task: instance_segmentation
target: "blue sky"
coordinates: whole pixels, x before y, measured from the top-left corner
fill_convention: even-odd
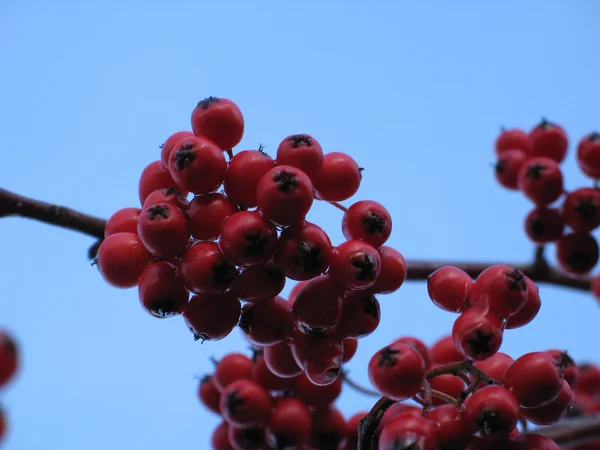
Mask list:
[[[462,1],[446,9],[447,2],[316,2],[173,1],[169,3],[141,1],[4,1],[0,3],[0,131],[3,141],[0,187],[105,217],[123,206],[137,206],[137,180],[144,166],[159,157],[158,145],[173,132],[189,128],[189,114],[197,101],[210,95],[231,98],[239,104],[246,118],[246,134],[238,150],[264,144],[272,155],[281,139],[292,133],[311,133],[327,151],[347,151],[365,168],[363,185],[355,199],[375,199],[387,206],[395,222],[390,242],[408,258],[524,263],[533,255],[521,224],[531,205],[520,195],[502,190],[492,178],[492,146],[500,125],[530,128],[543,115],[564,125],[573,143],[587,132],[599,128],[597,102],[600,35],[597,30],[600,6],[592,0],[573,2],[546,0],[490,2]],[[11,429],[6,450],[205,449],[217,419],[199,406],[194,376],[211,370],[209,358],[240,349],[245,344],[237,331],[220,343],[195,343],[180,318],[159,321],[141,311],[135,290],[117,290],[107,286],[85,257],[92,238],[18,218],[0,219],[1,325],[13,331],[22,346],[23,366],[18,378],[0,397],[9,414]],[[568,349],[578,360],[597,358],[599,308],[591,295],[542,285],[543,309],[529,327],[506,332],[503,350],[512,355],[554,347]],[[436,309],[427,297],[424,283],[407,283],[398,293],[381,298],[383,319],[379,330],[363,341],[349,369],[357,380],[367,384],[366,363],[375,351],[399,335],[415,335],[430,343],[450,330],[455,316]],[[323,226],[337,244],[342,238],[339,211],[317,204],[309,217]],[[347,416],[372,405],[372,400],[346,390],[338,404]],[[564,168],[568,189],[591,184],[577,171],[572,146]]]

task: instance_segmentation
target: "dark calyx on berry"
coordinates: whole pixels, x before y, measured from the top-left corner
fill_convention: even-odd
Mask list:
[[[274,175],[273,180],[281,192],[288,193],[293,192],[298,186],[297,178],[295,173],[289,170],[284,170],[279,172]]]
[[[265,251],[268,240],[268,238],[259,231],[255,231],[257,232],[247,233],[245,237],[246,244],[244,248],[244,251],[247,256],[258,256],[264,253]]]
[[[258,152],[263,156],[265,157],[272,158],[264,151],[264,147],[262,143],[260,143],[258,148],[257,151]]]
[[[527,225],[527,230],[529,234],[535,237],[544,236],[546,232],[546,228],[543,220],[538,217],[533,217]]]
[[[363,218],[363,222],[368,233],[371,234],[380,234],[383,232],[387,222],[385,218],[379,214],[375,212],[370,212]]]
[[[588,137],[588,141],[592,142],[596,142],[600,141],[600,133],[596,132],[592,132]]]
[[[506,275],[506,279],[508,284],[509,289],[512,291],[525,291],[527,288],[527,282],[525,276],[522,271],[518,270],[514,270]]]
[[[255,312],[253,308],[244,308],[241,315],[240,319],[238,323],[238,327],[246,334],[248,334],[250,330],[250,325],[254,318],[254,316]]]
[[[385,347],[380,353],[378,360],[378,367],[390,367],[395,366],[397,359],[397,355],[400,355],[400,350],[393,348]]]
[[[199,102],[198,101],[197,107],[207,110],[213,103],[218,103],[222,100],[220,98],[209,96],[210,97],[204,99]]]
[[[541,179],[544,173],[547,169],[546,165],[540,163],[537,163],[530,165],[527,169],[526,173],[526,177],[532,179],[537,180]]]
[[[497,161],[497,162],[494,167],[496,173],[499,174],[503,174],[508,168],[508,161],[506,158],[502,158]]]
[[[587,197],[589,198],[584,198],[580,199],[574,209],[580,216],[584,220],[593,218],[598,212],[598,207],[594,199]]]
[[[362,296],[363,314],[370,316],[375,319],[379,318],[380,314],[380,310],[377,299],[373,294],[366,293]]]
[[[200,383],[202,385],[210,381],[213,378],[209,375],[205,375],[201,378]]]
[[[469,338],[467,342],[474,355],[478,355],[491,352],[490,346],[492,339],[492,335],[481,330],[477,329]]]
[[[175,166],[176,170],[182,170],[188,165],[196,159],[196,155],[193,149],[193,145],[186,143],[175,152]]]
[[[327,334],[328,330],[327,328],[323,327],[312,327],[306,324],[302,323],[298,325],[302,332],[310,336],[323,336]]]
[[[195,341],[201,340],[201,344],[202,343],[210,338],[204,333],[199,333],[191,327],[188,327],[189,331],[192,332],[193,336]]]
[[[179,199],[183,200],[187,199],[186,198],[180,190],[174,187],[170,187],[165,190],[165,194],[168,196],[174,195],[178,197]]]
[[[222,285],[229,285],[233,280],[237,272],[234,266],[225,262],[223,262],[214,266],[212,269],[214,280],[217,284]]]
[[[162,205],[154,205],[148,208],[147,215],[150,220],[163,219],[167,219],[169,216],[169,212],[168,208]]]
[[[177,309],[175,304],[171,298],[165,298],[163,299],[157,300],[152,303],[150,307],[150,311],[151,311],[153,315],[163,318],[170,317],[177,314]]]
[[[545,118],[542,118],[541,122],[537,125],[537,129],[538,128],[545,130],[552,128],[556,126],[555,124],[549,121]]]
[[[260,428],[254,427],[254,428],[241,429],[236,437],[237,442],[241,448],[253,449],[257,448],[261,448],[264,438],[264,430]]]
[[[242,407],[245,403],[245,401],[238,391],[234,390],[226,394],[225,404],[227,409],[229,413],[234,415],[238,412],[240,407]]]
[[[376,277],[376,273],[377,265],[376,260],[371,256],[364,253],[358,255],[353,259],[352,264],[356,271],[356,279],[360,281],[367,281],[372,280]]]
[[[323,259],[322,254],[319,248],[313,246],[306,242],[300,242],[298,245],[298,251],[295,256],[295,262],[304,272],[310,273],[317,270],[321,267],[323,263]]]
[[[559,369],[559,370],[564,371],[566,367],[575,365],[574,361],[566,351],[564,351],[557,355],[556,359],[556,363]]]
[[[310,139],[307,135],[303,135],[302,134],[298,135],[294,135],[289,138],[291,142],[293,147],[296,148],[302,145],[310,146],[312,143]]]
[[[497,432],[504,431],[506,427],[504,422],[498,412],[494,410],[484,410],[477,419],[476,423],[482,435],[487,436],[491,435]]]
[[[389,445],[386,448],[390,450],[422,450],[423,448],[421,444],[421,437],[414,435],[408,435],[410,436],[405,436],[401,438],[397,438]]]
[[[290,448],[293,449],[297,448],[296,443],[284,434],[278,434],[274,435],[270,435],[268,441],[269,439],[269,446],[277,450],[286,450]]]

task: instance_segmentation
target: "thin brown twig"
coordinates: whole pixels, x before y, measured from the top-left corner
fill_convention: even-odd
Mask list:
[[[362,386],[358,383],[351,379],[346,371],[342,371],[341,374],[342,381],[355,390],[366,395],[374,397],[381,397],[381,393]]]

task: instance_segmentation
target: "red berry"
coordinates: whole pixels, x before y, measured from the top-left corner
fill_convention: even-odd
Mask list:
[[[510,450],[560,450],[560,447],[550,438],[539,434],[527,433],[518,436],[514,439],[512,441],[510,445]],[[576,447],[571,450],[579,449],[577,450],[595,450],[591,447]]]
[[[169,160],[170,154],[176,144],[185,139],[193,136],[193,132],[189,131],[180,131],[173,134],[160,146],[161,150],[161,162],[164,167],[168,169],[169,164]]]
[[[459,407],[449,404],[445,404],[425,412],[424,416],[435,424],[436,428],[436,434],[438,441],[438,448],[447,449],[465,449],[471,440],[474,429],[466,423],[464,411]]]
[[[565,223],[562,215],[558,209],[541,206],[534,209],[529,213],[525,220],[525,231],[530,240],[537,244],[544,244],[557,241],[562,237],[565,227]]]
[[[594,236],[586,233],[571,233],[562,237],[557,243],[557,258],[560,265],[564,270],[575,275],[586,275],[595,267],[598,261],[600,249],[597,241]]]
[[[215,240],[219,238],[223,222],[230,216],[239,210],[225,195],[218,193],[210,193],[208,194],[196,196],[190,203],[186,211],[189,218],[188,222],[192,237],[199,240]]]
[[[576,232],[590,232],[600,226],[600,190],[593,188],[580,188],[568,194],[565,199],[562,208],[562,214],[566,225]]]
[[[189,292],[185,287],[175,267],[168,263],[163,261],[158,261],[148,264],[140,276],[138,286],[138,294],[141,305],[148,313],[155,317],[162,318],[171,317],[182,314],[189,300]]]
[[[144,208],[138,220],[138,234],[147,249],[155,256],[162,258],[170,258],[179,256],[188,244],[190,240],[190,235],[186,215],[177,207],[172,204],[166,203],[161,203]]]
[[[343,353],[342,362],[345,363],[351,360],[356,353],[358,346],[358,339],[348,338],[343,341]]]
[[[508,355],[498,351],[497,353],[486,359],[474,362],[474,366],[482,371],[489,377],[498,382],[502,382],[506,371],[513,362],[513,359]]]
[[[143,204],[143,210],[149,207],[157,204],[168,203],[173,205],[182,210],[186,209],[189,203],[186,196],[177,188],[172,187],[170,188],[162,189],[152,192],[146,199]]]
[[[468,427],[475,428],[482,436],[499,435],[509,433],[517,424],[519,419],[520,413],[519,403],[517,399],[509,390],[504,387],[496,385],[490,385],[482,388],[476,391],[467,398],[464,404],[465,408],[464,417],[466,423]]]
[[[430,379],[430,384],[431,388],[455,398],[460,398],[461,393],[465,390],[466,386],[464,381],[458,376],[450,374],[442,374]],[[433,396],[432,399],[432,405],[437,406],[447,404],[447,401]],[[440,367],[439,365],[435,365],[430,368]]]
[[[347,423],[339,410],[332,404],[325,408],[319,408],[312,413],[311,432],[310,440],[308,448],[313,449],[337,449],[342,448],[346,441]]]
[[[221,395],[220,407],[223,418],[231,425],[243,428],[247,428],[265,425],[270,417],[271,409],[271,403],[268,391],[257,383],[248,379],[238,379],[227,386],[223,391]]]
[[[548,205],[559,199],[563,192],[563,176],[560,168],[557,162],[551,159],[543,157],[531,158],[524,164],[519,173],[518,183],[525,196],[537,205],[542,206]]]
[[[501,319],[494,315],[490,314],[479,308],[474,307],[466,310],[458,317],[454,323],[452,334],[453,339],[457,349],[466,358],[474,360],[482,360],[490,357],[497,352],[502,343],[503,337],[503,324]]]
[[[528,292],[528,286],[527,279],[523,272],[510,266],[504,265],[493,265],[484,270],[477,278],[470,289],[469,296],[469,306],[477,306],[502,319],[506,319],[516,313],[522,308],[526,301]]]
[[[312,417],[309,409],[303,402],[297,399],[290,398],[282,401],[274,406],[266,431],[267,441],[271,447],[276,449],[283,448],[296,448],[307,443],[310,438]]]
[[[577,380],[579,373],[579,369],[575,362],[566,351],[554,349],[548,351],[555,359],[556,362],[562,367],[564,380],[571,386],[573,386]]]
[[[276,158],[278,165],[288,165],[298,168],[308,175],[313,182],[319,178],[323,165],[323,152],[320,144],[312,136],[305,134],[297,134],[285,138],[279,145]]]
[[[347,441],[346,446],[343,450],[356,450],[358,441],[358,431],[360,422],[369,412],[364,411],[355,414],[349,419],[347,423],[348,427],[347,432]]]
[[[464,357],[457,349],[453,339],[452,334],[441,338],[432,345],[430,349],[432,363],[445,364],[450,364],[450,363],[462,361]]]
[[[344,294],[344,290],[327,276],[321,276],[310,281],[296,296],[292,309],[292,315],[295,325],[303,332],[309,334],[325,334],[332,331],[339,323],[342,313],[342,301]]]
[[[275,262],[281,269],[288,278],[295,280],[309,280],[324,273],[328,269],[333,248],[330,240],[326,232],[316,225],[308,222],[302,222],[302,223],[288,227],[281,233],[275,253]]]
[[[305,374],[301,374],[296,381],[295,390],[297,398],[306,404],[313,407],[325,407],[335,401],[341,393],[342,389],[342,379],[338,378],[330,384],[323,386],[315,385]]]
[[[528,324],[536,317],[541,307],[541,300],[539,294],[539,287],[530,279],[526,276],[526,281],[528,285],[527,296],[525,303],[515,314],[508,318],[505,328],[508,329],[512,329],[519,328]]]
[[[221,422],[213,431],[211,439],[212,450],[236,450],[232,446],[229,441],[229,425],[225,422]]]
[[[252,362],[246,355],[239,353],[231,353],[223,357],[216,365],[213,380],[218,389],[222,392],[230,384],[237,380],[250,378]]]
[[[243,270],[235,280],[232,286],[232,290],[241,300],[249,302],[260,302],[278,296],[284,288],[286,281],[286,277],[277,266],[271,263],[267,263],[263,265],[251,267]]]
[[[247,303],[242,309],[239,325],[240,329],[245,333],[250,342],[260,345],[267,346],[278,343],[291,336],[293,326],[292,321],[291,306],[286,300],[278,296],[271,299],[257,303]]]
[[[137,234],[137,224],[139,216],[141,212],[141,208],[128,207],[116,211],[106,222],[104,234],[104,238],[116,233],[132,233]]]
[[[572,396],[571,388],[570,387],[566,380],[563,380],[562,389],[558,397],[546,405],[535,408],[522,408],[521,413],[528,421],[537,425],[552,425],[562,419],[571,404]]]
[[[362,178],[362,170],[351,156],[337,151],[324,155],[323,162],[323,167],[320,175],[314,185],[321,199],[329,201],[341,201],[346,200],[353,196],[359,189]]]
[[[423,360],[418,351],[408,345],[395,343],[378,351],[371,359],[368,366],[368,372],[370,381],[380,393],[394,400],[401,401],[411,397],[419,392],[423,383],[426,368]]]
[[[559,163],[563,161],[566,155],[568,147],[568,139],[564,130],[561,126],[547,121],[544,118],[537,126],[530,131],[529,137],[532,148],[531,156],[536,157],[542,157],[549,158]]]
[[[408,413],[404,413],[396,417],[388,423],[383,429],[379,438],[378,449],[383,450],[411,449],[412,448],[420,450],[437,450],[438,441],[434,423],[426,418]]]
[[[228,437],[229,443],[234,450],[261,450],[269,447],[266,447],[265,434],[265,427],[258,427],[242,428],[230,425],[228,429]]]
[[[548,352],[534,352],[523,355],[516,359],[506,371],[503,381],[504,386],[511,390],[518,400],[522,407],[531,408],[545,405],[556,399],[561,391],[563,383],[563,371],[561,364],[557,363],[553,355]]]
[[[288,297],[288,301],[292,306],[295,301],[295,299],[299,292],[308,284],[310,280],[303,280],[296,284],[295,284]]]
[[[496,179],[501,186],[511,190],[519,190],[519,174],[523,166],[527,163],[528,157],[522,150],[508,150],[498,157],[497,161],[494,167]]]
[[[219,146],[223,150],[228,150],[238,145],[243,136],[244,130],[244,119],[241,111],[237,105],[232,101],[224,98],[219,98],[211,96],[200,101],[192,112],[191,119],[192,128],[195,135],[205,137],[209,139]]]
[[[257,206],[256,194],[257,186],[264,175],[276,166],[276,162],[259,147],[259,150],[245,150],[237,154],[231,159],[224,184],[225,193],[234,204],[240,205],[244,208],[252,208]]]
[[[257,352],[254,357],[251,369],[251,376],[250,378],[258,383],[262,386],[271,391],[288,391],[293,388],[296,380],[295,378],[283,378],[273,373],[269,368],[266,363],[263,355],[261,355]]]
[[[520,150],[526,154],[530,154],[532,149],[528,133],[520,129],[514,128],[512,129],[503,129],[495,142],[495,148],[496,154],[501,155],[512,150]]]
[[[186,287],[191,291],[196,293],[207,292],[224,292],[231,287],[237,275],[236,268],[226,260],[219,247],[216,243],[207,241],[196,241],[188,247],[182,255],[179,267],[181,277]]]
[[[422,341],[415,337],[409,336],[405,336],[399,338],[394,341],[394,344],[406,344],[416,349],[419,353],[423,359],[425,364],[425,367],[428,368],[431,366],[432,358],[431,352],[427,345]]]
[[[19,366],[19,358],[17,345],[13,338],[5,331],[0,331],[0,387],[6,386],[15,375]],[[1,416],[1,409],[0,414]]]
[[[249,267],[259,265],[268,261],[273,255],[277,242],[277,231],[274,225],[257,212],[241,211],[230,216],[224,221],[221,229],[220,248],[227,259],[232,263],[238,266]]]
[[[174,148],[171,153],[169,163],[169,170],[173,178],[178,186],[195,194],[204,194],[212,192],[218,189],[225,179],[227,168],[227,163],[221,150],[212,142],[201,137],[191,137],[179,142]]]
[[[302,373],[302,369],[295,360],[289,342],[283,341],[271,345],[264,348],[264,359],[267,366],[271,372],[280,377],[287,378],[294,378]]]
[[[391,421],[400,415],[405,413],[414,414],[418,416],[423,415],[423,409],[419,407],[401,402],[398,402],[393,404],[387,409],[383,415],[379,426],[377,432],[377,436],[380,436],[382,429]]]
[[[444,310],[457,313],[461,311],[465,306],[473,281],[470,275],[469,275],[461,269],[453,266],[445,266],[438,269],[427,278],[427,287],[429,296],[435,305]]]
[[[574,386],[574,389],[579,392],[591,395],[596,395],[600,390],[600,368],[594,364],[586,363],[578,366],[578,376]]]
[[[343,286],[352,290],[360,290],[369,288],[373,286],[379,277],[381,268],[381,259],[377,250],[367,243],[359,240],[350,240],[341,244],[334,249],[332,255],[329,272],[330,276]]]
[[[580,140],[577,149],[577,161],[580,168],[584,174],[592,178],[596,179],[600,178],[600,133],[592,132]]]
[[[343,299],[342,304],[341,316],[337,330],[338,335],[343,336],[344,339],[351,338],[362,338],[367,336],[374,332],[379,325],[381,318],[380,305],[378,300],[371,292],[365,291],[348,291]]]
[[[306,375],[314,384],[322,386],[333,383],[338,377],[341,371],[343,351],[343,342],[334,336],[326,335],[308,335],[299,331],[295,331],[291,347],[294,358],[298,364],[304,371]]]
[[[220,415],[220,400],[221,394],[214,382],[213,377],[209,376],[206,376],[201,379],[198,389],[198,396],[203,405],[211,411],[216,413]]]
[[[256,189],[256,199],[259,210],[270,220],[280,225],[293,225],[302,222],[312,205],[314,198],[314,189],[310,178],[298,168],[291,166],[281,165],[272,169],[262,177]]]
[[[161,161],[155,161],[146,166],[140,177],[139,184],[139,192],[140,204],[143,205],[147,197],[153,192],[160,189],[177,188],[181,188],[172,177],[168,169],[168,168],[163,167]],[[187,195],[187,192],[183,192],[184,195]]]
[[[138,283],[139,278],[145,267],[150,261],[151,255],[146,248],[137,234],[120,232],[112,234],[104,239],[98,248],[97,257],[97,264],[101,274],[106,282],[114,287],[121,288],[128,288],[135,287]]]
[[[392,230],[392,220],[390,214],[384,206],[377,202],[369,200],[364,200],[355,203],[348,208],[343,217],[342,222],[342,228],[344,236],[349,240],[354,239],[362,240],[377,248],[381,247],[388,239]]]
[[[383,246],[378,249],[381,261],[381,268],[380,275],[371,289],[374,293],[383,294],[389,294],[398,290],[402,285],[407,275],[407,267],[406,262],[402,254],[393,248],[387,246]]]
[[[229,293],[203,293],[192,296],[184,311],[183,315],[187,326],[194,336],[195,340],[209,340],[216,341],[225,338],[235,327],[239,321],[241,305],[239,300],[233,295]]]

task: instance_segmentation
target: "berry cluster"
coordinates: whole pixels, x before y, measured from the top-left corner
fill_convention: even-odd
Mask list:
[[[265,358],[278,359],[286,376],[296,376],[301,369],[314,384],[326,385],[334,382],[340,374],[345,341],[370,335],[380,323],[380,306],[375,294],[388,294],[398,289],[406,277],[406,265],[401,253],[385,245],[392,231],[392,219],[385,207],[374,201],[358,201],[347,209],[336,203],[354,195],[359,190],[362,169],[348,154],[336,152],[324,153],[317,139],[305,134],[289,135],[278,146],[275,160],[262,150],[245,150],[233,155],[232,148],[241,141],[244,130],[244,120],[238,107],[230,100],[210,97],[198,103],[191,116],[191,131],[178,132],[169,137],[161,148],[161,158],[147,166],[140,177],[139,192],[142,208],[125,208],[118,211],[107,221],[104,240],[98,248],[97,264],[105,280],[113,286],[124,288],[137,286],[142,306],[152,315],[163,318],[182,314],[196,340],[222,340],[238,325],[252,344],[265,348]],[[342,230],[346,240],[335,247],[322,227],[305,219],[315,199],[329,202],[344,210]],[[288,300],[279,295],[288,279],[300,282]]]
[[[14,377],[17,371],[19,366],[18,351],[16,343],[8,332],[0,330],[0,389],[5,387]],[[2,408],[0,406],[0,445],[7,431],[7,428],[5,414]]]
[[[580,169],[585,175],[594,179],[596,184],[592,187],[582,187],[570,192],[565,192],[563,175],[560,166],[567,154],[568,146],[568,139],[564,129],[559,125],[543,120],[528,133],[520,129],[503,130],[495,142],[495,149],[498,159],[495,167],[497,180],[503,186],[512,190],[520,190],[536,206],[525,218],[525,231],[530,240],[537,244],[556,243],[557,258],[560,265],[565,271],[573,275],[586,275],[597,265],[600,253],[597,240],[591,233],[600,226],[600,191],[597,186],[597,182],[600,178],[600,134],[594,132],[587,135],[580,140],[577,147],[577,162]],[[562,203],[558,206],[552,206],[558,201]]]

